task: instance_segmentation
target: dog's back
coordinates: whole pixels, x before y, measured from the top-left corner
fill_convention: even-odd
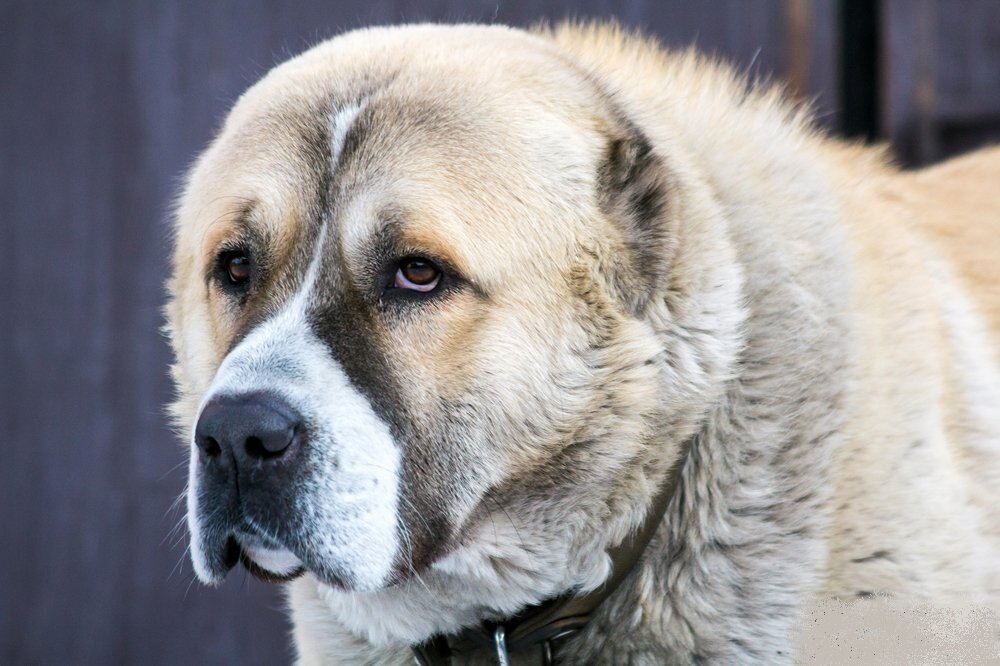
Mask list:
[[[949,259],[978,310],[988,319],[994,346],[1000,341],[1000,145],[979,151],[903,177],[903,186],[919,216],[919,223],[945,257]]]
[[[986,151],[921,172],[899,172],[878,162],[866,167],[853,148],[837,148],[835,160],[843,177],[842,218],[852,243],[852,305],[849,315],[857,341],[851,397],[848,408],[848,438],[837,457],[827,592],[846,597],[884,593],[914,600],[996,602],[1000,597],[1000,582],[997,578],[1000,470],[1000,380],[997,351],[1000,326],[1000,195],[989,183],[1000,183],[1000,150]]]

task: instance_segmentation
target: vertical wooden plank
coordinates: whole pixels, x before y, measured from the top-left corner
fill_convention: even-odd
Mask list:
[[[788,64],[786,68],[788,85],[790,93],[798,99],[805,99],[810,69],[811,39],[812,3],[808,0],[787,0],[786,5],[787,37],[787,54]]]
[[[918,61],[917,49],[926,46],[914,41],[918,31],[918,20],[913,10],[919,6],[919,0],[882,0],[880,22],[882,50],[881,56],[882,70],[880,74],[882,97],[882,106],[880,110],[880,134],[890,140],[898,154],[905,160],[912,160],[915,154],[914,131],[916,120],[914,109],[916,96]]]
[[[935,111],[936,137],[941,158],[956,154],[984,144],[1000,142],[1000,4],[994,0],[965,0],[964,2],[939,5],[936,28]]]
[[[916,47],[915,95],[913,102],[915,125],[915,145],[914,160],[920,164],[926,164],[933,160],[940,152],[934,119],[936,108],[936,72],[937,50],[936,29],[938,4],[932,0],[919,0],[915,8],[916,26]]]
[[[852,138],[861,138],[869,142],[875,141],[879,135],[880,115],[880,92],[882,70],[880,60],[882,49],[880,45],[879,5],[871,0],[840,0],[836,20],[839,44],[837,50],[840,56],[836,79],[839,96],[837,127],[842,134]]]
[[[926,164],[938,156],[939,150],[934,122],[935,110],[935,73],[936,51],[935,26],[938,5],[931,0],[883,0],[881,22],[883,51],[881,57],[883,69],[881,74],[882,88],[881,132],[891,143],[896,153],[904,162],[912,164]]]
[[[937,64],[936,68],[937,112],[940,118],[959,120],[994,119],[1000,115],[1000,3],[993,0],[965,0],[961,2],[939,5],[936,27],[937,41]]]
[[[990,141],[1000,140],[1000,24],[1000,4],[992,0],[967,0],[945,3],[932,0],[884,0],[882,22],[884,48],[882,56],[884,99],[881,129],[904,161],[911,164],[924,164]]]
[[[790,92],[794,98],[811,104],[820,123],[829,128],[837,127],[839,123],[837,111],[841,103],[837,83],[839,55],[836,4],[829,0],[786,0],[785,6],[786,26],[786,44],[784,74]]]

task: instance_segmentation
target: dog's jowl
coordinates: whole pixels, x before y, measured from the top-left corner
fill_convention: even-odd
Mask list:
[[[218,583],[239,562],[261,579],[286,581],[301,663],[514,662],[621,663],[790,662],[812,604],[824,599],[997,608],[1000,587],[1000,150],[988,150],[921,172],[900,172],[881,151],[832,140],[773,89],[754,89],[725,66],[604,27],[569,26],[531,33],[500,27],[428,25],[356,31],[331,40],[278,67],[245,93],[189,174],[179,207],[168,313],[178,395],[172,411],[190,446],[188,519],[195,572],[204,583]]]

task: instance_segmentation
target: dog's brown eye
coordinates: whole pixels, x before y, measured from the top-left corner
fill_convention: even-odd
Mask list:
[[[421,259],[407,259],[400,263],[395,276],[394,287],[421,292],[428,292],[434,289],[440,279],[440,270],[431,262]]]
[[[225,267],[229,278],[231,282],[238,285],[246,282],[250,278],[251,274],[252,266],[249,258],[245,255],[237,253],[230,253],[225,260]]]

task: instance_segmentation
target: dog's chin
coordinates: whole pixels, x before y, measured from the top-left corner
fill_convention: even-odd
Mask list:
[[[240,550],[239,555],[239,560],[249,573],[260,580],[271,583],[283,583],[291,581],[303,575],[307,570],[299,558],[286,549],[270,547],[257,537],[240,533],[236,538]]]
[[[347,592],[354,591],[373,591],[385,586],[379,585],[369,588],[359,585],[348,576],[344,576],[338,571],[325,566],[323,562],[307,562],[280,544],[243,531],[239,531],[215,543],[219,552],[206,550],[200,561],[208,563],[199,569],[197,559],[195,565],[199,578],[207,585],[219,585],[232,568],[241,563],[253,577],[268,583],[287,583],[309,573],[326,586]]]

